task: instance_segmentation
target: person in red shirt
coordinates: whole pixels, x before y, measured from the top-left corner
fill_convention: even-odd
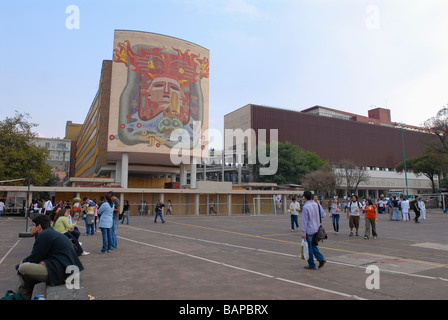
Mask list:
[[[376,230],[377,214],[377,208],[370,199],[367,199],[368,204],[365,208],[365,234],[364,239],[369,239],[370,233],[370,227],[372,227],[372,235],[375,240],[377,236]]]

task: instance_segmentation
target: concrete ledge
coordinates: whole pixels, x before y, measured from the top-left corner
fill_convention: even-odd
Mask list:
[[[83,285],[82,280],[79,289],[68,289],[65,284],[54,286],[47,285],[46,287],[45,294],[46,300],[89,300],[87,292]]]

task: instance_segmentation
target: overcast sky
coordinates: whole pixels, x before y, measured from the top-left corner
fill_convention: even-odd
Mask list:
[[[390,108],[393,121],[419,125],[448,103],[448,1],[444,0],[219,0],[129,0],[125,1],[105,0],[73,1],[53,0],[0,0],[0,120],[13,115],[15,110],[30,113],[32,122],[40,124],[35,130],[43,137],[64,137],[66,121],[82,124],[98,89],[102,60],[112,60],[114,29],[136,30],[163,34],[193,42],[210,50],[210,127],[222,130],[224,115],[249,103],[300,111],[316,105],[320,105],[366,116],[369,109],[376,107]],[[66,9],[72,4],[79,9],[79,29],[68,29],[66,23],[67,18],[73,27],[72,11]]]

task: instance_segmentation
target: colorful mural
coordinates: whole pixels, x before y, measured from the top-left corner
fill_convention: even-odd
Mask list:
[[[201,130],[204,119],[204,100],[201,83],[202,79],[209,77],[209,62],[207,57],[203,57],[188,50],[182,51],[173,47],[169,48],[140,44],[133,44],[129,41],[119,42],[114,50],[113,62],[122,63],[127,67],[127,82],[121,94],[119,103],[118,134],[109,136],[111,140],[119,139],[123,144],[131,146],[142,143],[158,148],[164,145],[171,148],[180,142],[187,143],[192,147],[202,139]],[[174,129],[180,129],[183,134],[174,141],[169,138]]]

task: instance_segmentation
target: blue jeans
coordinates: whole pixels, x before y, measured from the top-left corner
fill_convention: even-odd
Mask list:
[[[113,225],[111,229],[111,248],[110,250],[116,249],[118,244],[117,241],[117,230],[119,222],[119,220],[117,219],[113,219]]]
[[[157,211],[154,221],[155,222],[157,222],[157,218],[159,215],[162,221],[163,224],[164,221],[162,211]]]
[[[310,267],[315,268],[316,268],[316,265],[314,261],[314,257],[316,257],[317,260],[320,261],[324,260],[324,257],[320,252],[317,246],[313,244],[313,235],[308,235],[307,233],[306,238],[306,240],[308,244],[309,252],[309,256],[308,263]]]
[[[397,220],[398,222],[399,218],[399,211],[398,207],[394,207],[393,210],[393,220]]]
[[[298,219],[298,215],[291,215],[291,229],[294,230],[294,224],[297,228],[297,229],[299,228]]]
[[[87,224],[87,216],[94,216],[92,215],[85,215],[84,217],[85,221],[86,231],[86,235],[93,235],[95,232],[95,225],[94,223],[90,225]]]
[[[125,211],[123,215],[121,224],[125,223],[124,222],[125,218],[127,218],[127,224],[129,224],[129,215],[130,215],[129,211]]]
[[[102,235],[102,239],[103,245],[101,251],[102,252],[104,252],[112,249],[112,228],[100,228]]]
[[[332,221],[334,229],[335,232],[339,232],[339,223],[340,215],[338,214],[332,214]]]

